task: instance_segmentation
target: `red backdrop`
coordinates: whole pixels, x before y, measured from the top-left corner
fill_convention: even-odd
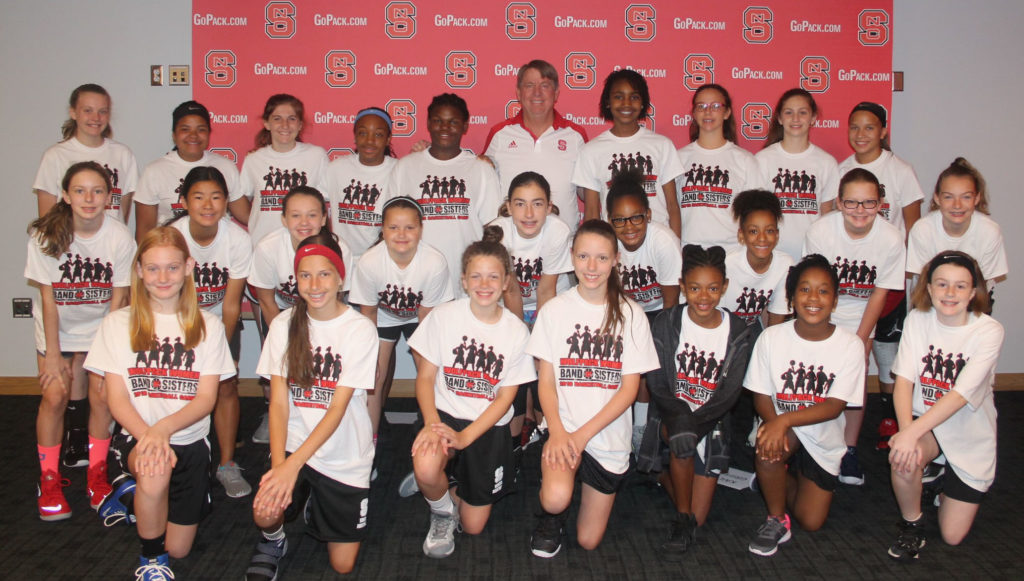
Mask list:
[[[841,160],[851,154],[846,141],[846,117],[853,105],[866,99],[891,108],[892,0],[869,2],[825,2],[798,0],[691,2],[666,1],[641,3],[601,0],[588,3],[565,0],[495,3],[476,0],[339,2],[332,0],[255,1],[251,0],[193,0],[193,95],[214,113],[213,146],[239,162],[253,145],[265,99],[273,93],[292,93],[307,107],[304,140],[328,148],[334,157],[352,148],[352,118],[359,109],[373,105],[385,107],[395,120],[395,150],[404,155],[414,139],[426,138],[426,109],[433,95],[452,91],[467,99],[472,125],[463,145],[479,152],[489,127],[516,112],[514,85],[518,66],[534,58],[546,59],[562,72],[559,111],[585,127],[592,138],[607,127],[598,115],[598,101],[604,77],[618,68],[632,68],[646,75],[655,111],[648,126],[682,146],[688,143],[690,101],[694,89],[707,81],[722,84],[731,92],[742,146],[756,152],[763,144],[773,107],[782,92],[798,85],[814,93],[821,111],[811,139]]]

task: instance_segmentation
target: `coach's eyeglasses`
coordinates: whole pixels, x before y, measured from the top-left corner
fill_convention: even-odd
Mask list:
[[[623,228],[627,221],[633,225],[639,225],[645,222],[647,217],[644,213],[622,218],[611,218],[610,221],[614,228]]]
[[[727,107],[725,104],[720,102],[713,102],[709,103],[698,103],[694,105],[694,111],[704,112],[710,109],[712,112],[717,112]]]
[[[862,201],[848,200],[843,200],[842,203],[843,207],[847,209],[854,210],[859,206],[861,206],[865,209],[874,209],[879,205],[880,201],[876,199],[874,200],[866,200]]]

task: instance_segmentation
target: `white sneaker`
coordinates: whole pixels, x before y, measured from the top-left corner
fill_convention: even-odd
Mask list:
[[[260,423],[253,433],[251,438],[254,443],[261,444],[269,444],[269,417],[267,412],[262,415]]]
[[[426,556],[433,558],[444,558],[449,556],[455,551],[455,534],[459,525],[459,517],[457,505],[454,505],[452,514],[440,514],[431,512],[431,520],[430,529],[423,545],[423,550]]]
[[[399,496],[403,498],[411,497],[419,492],[418,484],[415,478],[414,472],[410,471],[403,479],[400,484],[398,490]]]
[[[217,479],[224,488],[227,495],[232,498],[239,498],[249,495],[252,491],[251,487],[241,474],[241,468],[233,461],[225,465],[218,467],[216,474]]]

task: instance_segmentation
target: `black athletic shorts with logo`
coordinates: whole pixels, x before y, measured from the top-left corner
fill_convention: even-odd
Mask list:
[[[511,491],[515,475],[510,430],[508,424],[494,425],[465,449],[457,452],[449,463],[449,474],[458,482],[458,496],[464,501],[473,506],[484,506],[493,504],[506,494]],[[456,431],[464,430],[473,421],[456,418],[439,410],[441,421]]]
[[[211,510],[210,489],[210,476],[211,460],[210,443],[206,437],[195,442],[184,445],[170,445],[177,459],[171,475],[168,496],[168,521],[177,525],[185,526],[198,524]],[[112,437],[111,446],[122,471],[133,474],[128,461],[129,455],[138,442],[135,438],[120,431]]]

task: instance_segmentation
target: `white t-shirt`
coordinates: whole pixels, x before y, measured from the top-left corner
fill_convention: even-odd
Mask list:
[[[245,279],[249,276],[253,259],[253,253],[248,234],[240,227],[226,218],[220,220],[215,238],[208,246],[200,246],[191,236],[188,216],[172,222],[172,226],[182,232],[188,245],[191,256],[195,261],[194,278],[200,307],[218,316],[222,315],[223,304],[229,279]]]
[[[721,306],[741,317],[749,324],[759,320],[763,312],[767,309],[769,313],[784,315],[789,313],[785,290],[785,282],[790,268],[793,264],[793,259],[787,254],[778,250],[773,251],[772,260],[767,271],[760,274],[755,272],[748,262],[746,247],[739,247],[728,252],[725,259],[727,277],[729,282],[728,287],[720,302]]]
[[[185,209],[180,200],[181,186],[186,175],[195,167],[213,166],[222,173],[226,181],[228,199],[232,202],[242,198],[242,192],[239,186],[239,171],[233,162],[221,155],[206,151],[200,160],[193,162],[184,161],[176,151],[172,151],[145,166],[133,201],[143,204],[157,206],[157,225],[164,224],[169,220],[185,213]]]
[[[580,220],[579,199],[572,178],[578,156],[587,139],[585,129],[567,120],[556,111],[553,125],[537,138],[522,124],[522,113],[491,128],[485,147],[485,153],[495,164],[499,178],[499,191],[502,198],[507,198],[511,181],[522,172],[534,171],[543,175],[549,183],[551,190],[551,200],[559,209],[559,215],[574,233]]]
[[[761,175],[759,187],[775,194],[779,199],[784,218],[779,222],[780,238],[777,248],[794,257],[801,252],[804,237],[811,224],[818,218],[820,205],[836,198],[838,194],[839,172],[835,157],[811,143],[805,151],[794,154],[785,152],[780,141],[760,151],[755,156]]]
[[[647,226],[646,237],[637,250],[632,252],[626,250],[621,241],[618,243],[619,261],[617,268],[624,293],[640,305],[645,312],[657,312],[663,308],[662,286],[680,285],[682,262],[679,240],[669,228],[652,221]]]
[[[573,271],[570,252],[572,234],[568,225],[557,216],[548,215],[539,233],[532,238],[525,238],[518,233],[514,221],[511,217],[500,217],[488,224],[500,226],[503,232],[502,242],[510,254],[515,277],[522,299],[524,312],[537,310],[537,286],[543,274],[561,275]],[[560,293],[568,289],[571,285],[567,276],[558,276],[556,283],[556,291]]]
[[[66,352],[87,352],[103,318],[109,311],[113,287],[129,287],[133,259],[136,247],[134,239],[123,223],[105,218],[99,230],[88,239],[75,235],[69,247],[59,259],[44,255],[38,237],[33,234],[28,241],[25,277],[42,285],[51,285],[56,302],[59,322],[59,350]],[[45,354],[46,346],[41,300],[33,300],[34,333],[36,350]]]
[[[132,152],[127,146],[108,138],[104,139],[103,144],[95,148],[84,145],[73,135],[71,138],[53,145],[44,153],[33,184],[33,189],[47,192],[60,199],[62,192],[61,182],[68,168],[75,163],[86,161],[95,161],[107,170],[111,178],[112,186],[111,197],[106,209],[106,214],[124,223],[124,217],[121,211],[121,197],[135,192],[138,179],[137,162]]]
[[[382,163],[376,166],[366,166],[360,163],[357,155],[347,155],[334,160],[328,164],[326,175],[326,189],[324,193],[329,199],[335,233],[349,244],[356,260],[371,246],[377,241],[381,226],[381,215],[378,209],[385,202],[384,189],[397,162],[395,158],[385,157]]]
[[[906,254],[902,236],[896,228],[884,220],[875,219],[870,232],[862,239],[853,239],[846,233],[842,212],[832,212],[815,222],[807,234],[804,246],[804,255],[819,253],[832,262],[839,276],[840,287],[838,305],[832,315],[832,322],[855,333],[859,326],[870,295],[876,287],[899,291],[904,289]]]
[[[932,211],[915,223],[911,230],[908,243],[906,271],[920,275],[925,265],[940,252],[948,250],[959,250],[965,252],[978,261],[983,276],[989,281],[1009,273],[1003,237],[1000,226],[987,215],[976,211],[972,216],[967,231],[960,237],[951,237],[943,229],[941,211]]]
[[[390,185],[384,189],[388,196],[408,195],[418,200],[424,211],[424,218],[422,239],[442,253],[447,261],[452,288],[458,297],[463,295],[460,282],[462,253],[468,245],[482,238],[483,225],[496,218],[502,198],[498,191],[498,178],[493,168],[470,152],[464,150],[452,160],[437,160],[426,150],[406,155],[396,164]]]
[[[517,386],[536,380],[536,371],[533,360],[524,350],[530,335],[527,326],[507,309],[501,309],[501,320],[493,324],[482,322],[473,315],[468,297],[438,306],[428,314],[409,340],[409,346],[437,368],[434,385],[435,405],[437,409],[459,419],[474,421],[487,409],[503,387]],[[505,425],[514,417],[511,406],[495,425]]]
[[[235,376],[236,370],[230,354],[223,325],[217,317],[207,312],[201,312],[205,326],[204,339],[194,348],[186,350],[182,341],[184,333],[177,314],[153,313],[154,339],[150,349],[136,352],[130,348],[130,308],[126,307],[111,313],[103,320],[84,364],[85,368],[102,376],[108,373],[120,376],[124,381],[133,406],[148,426],[179,411],[195,398],[201,377],[213,375],[220,381]],[[209,433],[210,420],[208,414],[195,423],[172,434],[169,443],[176,445],[185,445],[204,439]]]
[[[566,430],[571,433],[577,430],[607,405],[621,385],[622,375],[645,373],[660,366],[647,319],[640,307],[630,300],[623,303],[624,327],[613,334],[599,334],[605,315],[606,305],[590,305],[579,294],[576,286],[548,301],[539,312],[526,352],[553,365],[558,401],[558,414]],[[587,442],[586,451],[609,472],[621,475],[628,469],[631,446],[632,412],[628,409]]]
[[[993,397],[996,365],[1003,344],[1004,332],[1003,326],[987,315],[971,315],[966,326],[948,327],[939,322],[933,310],[926,312],[914,308],[907,316],[892,373],[914,382],[912,410],[915,416],[923,415],[938,400],[952,390],[964,398],[968,403],[932,431],[948,462],[958,477],[974,489],[985,492],[994,480],[996,464],[996,410]]]
[[[252,152],[245,157],[240,176],[241,193],[251,199],[252,205],[248,225],[248,230],[254,246],[269,232],[283,227],[280,220],[283,198],[291,188],[300,185],[312,186],[325,193],[328,158],[325,150],[318,146],[297,141],[294,148],[287,152],[277,152],[269,145]]]
[[[331,404],[335,389],[339,386],[351,388],[353,393],[338,427],[307,461],[307,465],[332,479],[357,488],[368,488],[375,449],[371,422],[367,409],[367,391],[373,389],[378,347],[376,330],[371,322],[354,308],[348,308],[340,316],[328,321],[308,320],[314,368],[312,385],[305,389],[288,381],[289,416],[287,428],[286,451],[295,453],[323,418]],[[286,309],[271,323],[256,370],[257,374],[268,379],[274,375],[288,379],[286,354],[288,343],[288,328],[295,309]]]
[[[681,210],[683,244],[698,244],[706,247],[718,245],[728,250],[738,246],[736,233],[738,228],[733,218],[731,206],[735,194],[759,185],[760,171],[753,155],[731,142],[712,150],[703,148],[695,141],[678,150],[678,157],[682,167],[682,173],[676,180],[675,186]]]
[[[730,319],[727,313],[721,312],[722,320],[715,329],[707,329],[693,322],[688,314],[688,307],[684,307],[679,342],[676,352],[676,366],[675,397],[686,402],[691,410],[696,410],[705,404],[711,398],[718,386],[728,345],[730,330]]]
[[[657,134],[641,126],[636,133],[628,137],[617,137],[607,130],[583,146],[575,168],[572,181],[578,186],[599,192],[602,220],[607,217],[606,199],[612,179],[622,171],[639,171],[643,177],[643,186],[650,203],[652,221],[668,227],[669,223],[663,186],[673,181],[683,171],[674,152],[674,144],[666,137]]]
[[[755,393],[771,396],[777,415],[797,411],[822,402],[829,398],[836,398],[855,405],[861,404],[865,370],[863,344],[855,334],[837,326],[830,337],[821,341],[808,341],[798,336],[792,320],[766,329],[757,340],[744,381],[744,387]],[[842,413],[834,419],[819,423],[792,428],[802,445],[815,461],[830,474],[838,475],[841,460],[846,451],[844,436],[845,417]]]
[[[371,247],[359,260],[351,277],[352,283],[349,299],[351,303],[377,307],[377,327],[392,327],[417,322],[419,307],[433,307],[454,299],[445,258],[439,251],[421,241],[411,262],[404,268],[400,268],[391,257],[384,243]]]
[[[253,252],[252,265],[248,278],[248,283],[257,288],[275,290],[275,303],[280,310],[293,306],[298,295],[297,284],[294,271],[294,260],[296,252],[292,245],[291,233],[286,229],[280,229],[270,233],[259,242]],[[342,252],[343,263],[346,268],[346,276],[343,282],[343,291],[349,290],[354,264],[350,250],[347,244],[339,238],[337,242]]]
[[[883,189],[884,197],[878,213],[899,229],[901,236],[905,236],[907,230],[901,209],[914,202],[923,199],[924,195],[913,167],[890,151],[883,150],[879,158],[867,164],[858,164],[854,155],[850,156],[839,165],[839,174],[840,178],[853,168],[861,168],[871,171],[878,179]]]

